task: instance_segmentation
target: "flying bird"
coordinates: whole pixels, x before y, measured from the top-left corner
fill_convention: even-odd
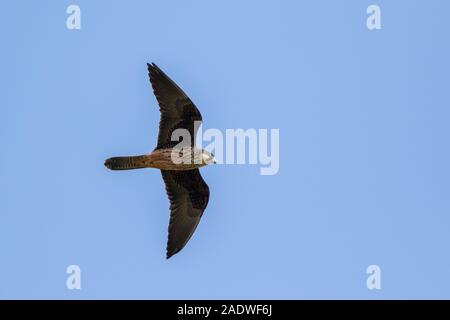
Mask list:
[[[168,229],[168,238],[166,255],[167,259],[180,251],[187,243],[196,229],[209,201],[209,187],[203,179],[198,168],[215,162],[214,156],[208,151],[196,148],[195,143],[196,127],[193,123],[202,121],[202,117],[196,106],[177,84],[168,77],[159,67],[153,64],[147,64],[150,81],[159,106],[160,116],[159,130],[156,148],[150,153],[145,155],[113,157],[105,160],[105,166],[112,170],[126,170],[144,168],[153,168],[160,169],[170,204],[170,219]],[[183,141],[183,148],[177,147],[181,141],[172,140],[172,133],[178,129],[185,129],[189,134],[189,141]],[[174,161],[174,157],[179,161]]]

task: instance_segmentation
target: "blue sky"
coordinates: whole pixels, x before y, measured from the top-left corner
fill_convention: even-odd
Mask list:
[[[448,1],[293,1],[236,1],[41,1],[4,1],[0,21],[0,93],[0,298],[31,298],[90,299],[101,298],[172,299],[258,298],[275,299],[334,298],[450,298],[450,200],[449,102],[448,88],[450,69]],[[155,169],[113,172],[104,169],[103,160],[113,155],[140,154],[154,149],[160,115],[147,78],[146,63],[154,61],[189,94],[203,114],[205,128],[280,128],[280,169],[277,175],[261,176],[257,165],[218,165],[201,170],[211,190],[210,203],[194,236],[183,251],[169,260],[164,259],[168,218],[168,202],[160,174]],[[382,30],[369,31],[366,26],[366,9],[371,3],[381,6]],[[66,289],[66,267],[73,264],[81,266],[82,290]],[[81,30],[66,29],[66,7],[74,3],[81,7]],[[366,289],[366,267],[375,264],[381,267],[381,290]]]

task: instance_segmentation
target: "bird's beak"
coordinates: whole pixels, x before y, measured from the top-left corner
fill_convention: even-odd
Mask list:
[[[217,163],[216,159],[213,159],[213,164],[217,164]]]

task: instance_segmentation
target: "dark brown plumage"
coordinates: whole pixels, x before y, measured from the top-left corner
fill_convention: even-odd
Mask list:
[[[170,220],[168,230],[167,257],[168,258],[180,251],[190,239],[198,224],[209,201],[209,188],[201,176],[198,169],[184,171],[171,171],[161,170],[162,176],[166,186],[166,191],[170,201]]]
[[[105,166],[113,170],[125,170],[143,168],[160,168],[170,203],[170,218],[168,230],[167,257],[168,258],[180,251],[190,239],[198,224],[209,201],[209,188],[201,176],[198,168],[214,162],[213,157],[208,151],[195,149],[195,141],[196,129],[193,125],[195,121],[202,121],[202,117],[196,106],[177,84],[170,79],[162,70],[153,63],[147,64],[150,81],[159,106],[161,115],[156,149],[147,155],[124,157],[115,157],[105,160]],[[200,151],[201,163],[175,164],[170,156],[175,146],[181,141],[172,141],[172,132],[177,129],[188,129],[191,138],[190,145],[193,158],[195,150]]]
[[[170,79],[165,73],[154,64],[147,64],[149,76],[154,93],[159,105],[161,114],[158,138],[156,149],[161,149],[174,147],[179,142],[175,141],[171,141],[172,132],[177,129],[182,128],[188,130],[191,136],[191,140],[190,144],[192,147],[195,143],[194,121],[202,121],[202,117],[196,106],[177,84]]]

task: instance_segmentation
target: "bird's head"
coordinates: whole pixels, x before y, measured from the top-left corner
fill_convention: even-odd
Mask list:
[[[202,164],[207,165],[212,164],[216,164],[216,161],[213,154],[205,150],[202,150],[202,155],[201,153],[202,160]]]

